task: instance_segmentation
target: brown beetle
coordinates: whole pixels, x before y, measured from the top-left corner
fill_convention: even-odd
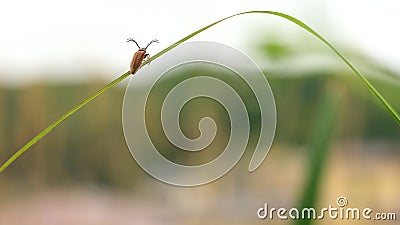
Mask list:
[[[143,61],[149,58],[150,56],[150,55],[146,53],[146,49],[150,46],[150,44],[154,42],[158,43],[158,40],[155,39],[150,41],[146,47],[144,48],[140,48],[140,47],[136,41],[131,38],[130,38],[126,40],[128,42],[132,41],[133,42],[138,46],[139,50],[136,52],[135,53],[132,59],[130,66],[130,70],[131,74],[135,74],[140,67]]]

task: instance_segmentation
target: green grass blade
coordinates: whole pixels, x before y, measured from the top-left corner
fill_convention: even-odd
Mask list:
[[[378,99],[397,122],[400,124],[400,115],[396,111],[376,89],[358,70],[355,66],[342,55],[336,48],[320,35],[315,31],[305,24],[297,19],[285,14],[277,12],[270,12],[268,13],[273,14],[284,18],[298,25],[312,34],[327,45],[332,50],[347,64],[350,68],[362,81],[368,88]]]
[[[334,130],[337,118],[337,110],[339,107],[339,96],[330,94],[325,90],[324,96],[321,100],[318,112],[315,120],[310,142],[309,150],[309,156],[305,158],[309,160],[306,165],[310,165],[308,171],[304,188],[299,204],[297,208],[301,209],[306,208],[315,208],[317,201],[321,184],[321,179],[325,170],[326,161],[331,149],[330,145]],[[308,219],[301,219],[293,221],[299,225],[307,225],[312,224],[316,221]]]
[[[196,31],[173,44],[152,57],[152,59],[155,59],[187,40],[201,32],[223,21],[236,16],[247,14],[259,13],[275,15],[288,20],[294,23],[307,31],[313,35],[324,43],[340,57],[350,68],[362,81],[367,87],[376,97],[383,105],[392,117],[400,124],[400,115],[396,111],[376,89],[358,70],[355,66],[354,66],[331,44],[324,38],[319,34],[307,25],[299,20],[289,15],[283,13],[271,11],[248,11],[229,16],[215,22]]]
[[[1,172],[5,169],[12,163],[21,155],[26,151],[32,146],[49,133],[55,128],[62,122],[73,114],[85,105],[92,101],[93,100],[98,96],[106,91],[130,75],[130,72],[128,71],[98,91],[90,96],[74,107],[71,110],[64,114],[46,128],[36,136],[27,143],[8,159],[0,168],[0,172]]]
[[[368,88],[379,100],[396,121],[400,124],[400,116],[394,109],[374,87],[352,64],[325,39],[311,28],[299,20],[286,14],[272,11],[248,11],[246,12],[238,13],[224,18],[202,28],[190,34],[168,47],[158,53],[142,64],[145,65],[151,61],[156,59],[185,41],[196,35],[221,22],[233,17],[246,14],[255,14],[259,13],[275,15],[288,20],[303,28],[323,42],[333,50],[351,69],[351,70],[357,74]],[[21,155],[33,145],[49,133],[59,124],[77,111],[85,105],[93,100],[98,96],[129,76],[129,72],[125,73],[95,93],[84,100],[51,124],[45,129],[26,144],[7,160],[0,168],[0,172],[3,171]]]

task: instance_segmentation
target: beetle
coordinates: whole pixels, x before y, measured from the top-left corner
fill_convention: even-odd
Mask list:
[[[133,39],[128,37],[127,42],[133,41],[138,47],[140,49],[136,52],[135,53],[132,59],[130,66],[130,70],[131,74],[135,74],[140,67],[143,61],[148,59],[149,57],[150,59],[150,55],[146,53],[147,48],[153,43],[159,43],[159,41],[155,39],[150,41],[146,47],[145,48],[141,48],[137,42]]]

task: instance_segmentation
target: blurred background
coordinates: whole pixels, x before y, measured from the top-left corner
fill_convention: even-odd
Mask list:
[[[369,207],[378,212],[396,212],[400,217],[400,175],[400,127],[349,68],[325,46],[309,34],[287,21],[270,15],[246,15],[229,20],[206,31],[192,39],[219,42],[237,48],[250,56],[262,69],[269,81],[275,97],[277,110],[277,126],[275,140],[265,161],[253,174],[246,171],[252,152],[246,151],[246,155],[232,171],[220,179],[207,185],[191,188],[174,187],[155,180],[142,170],[133,159],[125,143],[121,120],[122,103],[128,78],[84,107],[24,154],[0,175],[0,225],[7,224],[105,224],[270,224],[309,223],[310,221],[259,220],[255,212],[266,203],[272,207],[291,207],[314,206],[320,208],[336,204],[336,197],[346,196],[351,207]],[[147,49],[153,55],[188,34],[225,16],[248,10],[272,10],[286,13],[303,21],[325,37],[361,70],[398,112],[400,109],[400,59],[398,55],[400,35],[398,27],[400,4],[396,1],[367,2],[359,0],[251,1],[199,1],[195,2],[165,1],[31,1],[22,0],[0,2],[0,163],[4,162],[17,150],[61,115],[85,98],[128,70],[132,55],[137,50],[135,45],[124,41],[131,36],[142,45],[155,38],[161,41]],[[377,221],[341,221],[322,220],[310,222],[317,224],[347,223],[371,224]],[[184,161],[179,155],[169,153],[171,158]],[[395,224],[395,221],[378,221],[383,224]]]

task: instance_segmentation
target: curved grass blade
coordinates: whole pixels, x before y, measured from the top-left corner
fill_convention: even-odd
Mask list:
[[[183,38],[161,51],[146,61],[142,63],[142,66],[157,58],[176,47],[180,44],[198,34],[219,23],[236,16],[247,14],[268,14],[277,16],[288,20],[306,30],[324,43],[340,57],[361,80],[367,87],[378,99],[397,122],[400,124],[400,116],[395,110],[364,76],[336,49],[325,39],[311,28],[299,20],[293,17],[283,13],[272,11],[246,11],[226,17],[208,25],[192,33]],[[0,168],[0,172],[4,171],[8,166],[33,145],[50,132],[59,124],[81,108],[112,87],[130,75],[131,73],[127,72],[122,75],[98,91],[81,102],[50,125],[21,148],[4,163]]]
[[[90,96],[74,107],[71,110],[64,114],[46,128],[40,133],[32,139],[21,148],[6,161],[0,168],[0,172],[1,172],[5,169],[27,150],[37,142],[49,133],[63,121],[69,117],[85,105],[90,102],[98,96],[106,91],[130,75],[129,71],[127,72],[108,84],[95,93]]]

